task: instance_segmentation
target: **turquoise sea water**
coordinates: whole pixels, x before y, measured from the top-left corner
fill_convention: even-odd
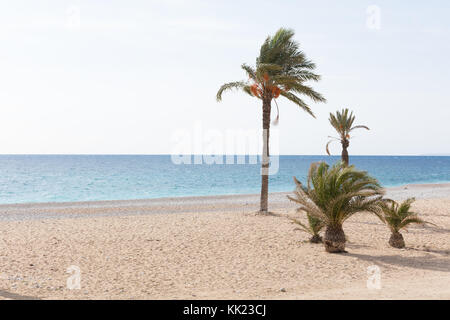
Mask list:
[[[260,164],[190,164],[177,165],[172,163],[170,155],[0,155],[0,203],[52,202],[69,201],[136,199],[183,196],[191,196],[258,193],[260,188]],[[393,186],[414,183],[427,183],[450,182],[450,156],[354,156],[349,160],[360,169],[368,170],[370,174],[379,179],[384,186]],[[324,161],[333,164],[339,157],[317,156],[280,156],[279,173],[270,177],[270,192],[293,190],[292,176],[296,176],[304,182],[311,161]]]

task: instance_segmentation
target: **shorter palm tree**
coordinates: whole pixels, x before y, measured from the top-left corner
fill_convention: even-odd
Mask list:
[[[419,224],[423,225],[430,222],[427,222],[418,217],[418,214],[410,211],[412,203],[415,201],[415,198],[410,198],[400,203],[400,204],[393,200],[389,199],[385,199],[381,207],[383,215],[381,217],[383,222],[387,224],[391,231],[391,235],[389,240],[389,244],[393,247],[398,248],[404,248],[405,244],[403,236],[400,232],[400,230],[405,229],[411,224]]]
[[[345,252],[345,248],[346,238],[343,229],[343,223],[355,213],[366,211],[380,215],[380,206],[383,190],[376,179],[372,178],[364,171],[359,171],[353,166],[347,166],[342,162],[337,163],[330,168],[325,162],[311,164],[308,175],[307,183],[307,187],[303,187],[300,182],[296,181],[300,186],[296,190],[296,197],[289,198],[300,205],[299,209],[320,220],[326,227],[325,233],[323,241],[326,251],[332,253]]]
[[[319,233],[324,226],[324,224],[318,219],[308,214],[307,215],[308,224],[305,224],[300,221],[296,219],[291,219],[294,223],[298,224],[302,229],[304,231],[310,234],[312,236],[309,240],[310,243],[321,243],[324,241],[323,240]]]
[[[349,115],[349,109],[344,109],[341,112],[336,110],[336,115],[330,113],[330,116],[329,120],[331,124],[335,129],[339,135],[339,137],[329,137],[332,138],[327,144],[326,147],[326,151],[328,155],[330,155],[329,148],[330,143],[334,141],[340,141],[342,146],[342,152],[341,157],[343,162],[347,165],[349,164],[349,160],[348,149],[350,142],[349,143],[350,136],[350,132],[356,129],[363,128],[369,130],[368,126],[360,125],[352,126],[355,119],[352,111]]]
[[[313,243],[322,243],[322,238],[319,233],[326,225],[318,218],[306,212],[307,224],[303,223],[297,219],[290,219],[295,223],[299,225],[303,230],[311,235],[310,242]],[[294,177],[294,181],[296,184],[296,188],[302,188],[304,192],[308,192],[307,188],[304,188],[300,182]],[[296,190],[294,193],[296,196],[296,198],[292,198],[291,196],[286,196],[291,200],[296,202],[296,199],[301,198],[301,195],[299,195],[299,191]],[[305,212],[300,208],[296,211],[301,212]]]

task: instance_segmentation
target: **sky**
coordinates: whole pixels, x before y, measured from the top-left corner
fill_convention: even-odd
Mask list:
[[[274,129],[280,154],[325,154],[325,145],[333,131],[328,122],[328,113],[348,107],[356,113],[356,123],[368,125],[372,130],[356,132],[351,142],[349,153],[363,155],[401,155],[450,154],[450,4],[446,1],[363,1],[257,1],[157,0],[149,1],[51,0],[31,1],[0,1],[0,154],[164,154],[173,152],[176,134],[183,131],[188,135],[201,127],[205,136],[208,131],[222,132],[259,129],[261,125],[261,101],[239,92],[227,92],[219,104],[214,96],[222,83],[247,79],[240,66],[243,62],[253,65],[265,38],[281,27],[293,28],[301,48],[317,66],[316,72],[322,75],[322,81],[310,84],[327,98],[327,104],[317,104],[305,98],[316,115],[316,120],[288,101],[279,98],[280,122]],[[340,154],[340,146],[336,144],[330,148],[332,153]]]

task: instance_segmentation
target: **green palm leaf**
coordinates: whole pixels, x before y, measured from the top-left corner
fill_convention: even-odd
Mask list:
[[[349,145],[350,136],[350,132],[357,129],[363,129],[370,130],[367,126],[363,125],[359,125],[353,126],[355,118],[352,111],[350,113],[349,109],[342,109],[342,111],[338,111],[334,114],[330,112],[329,122],[339,135],[339,139],[342,145],[343,151],[342,159],[344,162],[348,162],[348,154],[347,149]],[[329,147],[330,141],[326,144],[326,151],[329,156],[330,154]]]
[[[398,232],[403,229],[406,229],[409,225],[414,224],[429,224],[433,224],[424,220],[419,217],[417,213],[413,212],[410,210],[415,198],[410,198],[400,203],[390,199],[385,199],[381,207],[383,216],[381,218],[382,221],[386,223],[393,233]]]
[[[241,90],[253,96],[251,89],[252,84],[259,84],[263,91],[261,95],[271,100],[276,98],[273,92],[273,88],[277,87],[281,90],[279,94],[295,104],[314,117],[309,105],[302,100],[299,96],[300,94],[309,98],[314,102],[327,102],[324,97],[310,86],[305,84],[308,81],[319,81],[321,77],[312,71],[316,68],[315,64],[306,58],[306,56],[299,48],[298,42],[293,41],[294,31],[290,29],[281,28],[272,36],[267,37],[260,49],[260,53],[256,60],[256,66],[253,67],[246,64],[242,64],[241,68],[245,71],[250,81],[239,81],[227,83],[221,86],[218,91],[216,97],[217,101],[221,101],[223,92],[234,89]]]
[[[354,166],[347,167],[342,163],[338,163],[330,168],[325,162],[311,164],[307,180],[307,187],[305,187],[295,178],[296,189],[293,196],[287,197],[300,205],[299,209],[319,220],[327,226],[342,225],[344,221],[354,214],[360,212],[365,211],[380,215],[380,204],[383,193],[383,190],[376,179],[369,176],[366,172],[355,169]]]

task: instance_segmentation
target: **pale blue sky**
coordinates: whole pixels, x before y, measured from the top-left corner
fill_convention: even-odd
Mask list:
[[[282,26],[294,29],[301,47],[316,64],[324,80],[314,85],[328,100],[327,104],[311,104],[318,118],[312,118],[292,104],[280,99],[280,153],[285,154],[323,154],[327,136],[334,133],[327,121],[329,111],[349,107],[357,113],[357,122],[366,124],[373,130],[358,132],[350,147],[351,154],[402,154],[450,153],[450,20],[450,6],[447,1],[197,1],[29,1],[18,0],[0,2],[0,42],[0,153],[171,153],[171,135],[178,129],[192,130],[196,121],[201,121],[204,129],[259,129],[261,122],[260,102],[241,93],[226,94],[222,103],[215,103],[215,93],[222,83],[246,78],[239,66],[244,62],[253,64],[265,37]],[[368,5],[377,5],[381,11],[380,30],[373,30],[366,27]],[[340,148],[336,144],[331,150],[337,154]]]

